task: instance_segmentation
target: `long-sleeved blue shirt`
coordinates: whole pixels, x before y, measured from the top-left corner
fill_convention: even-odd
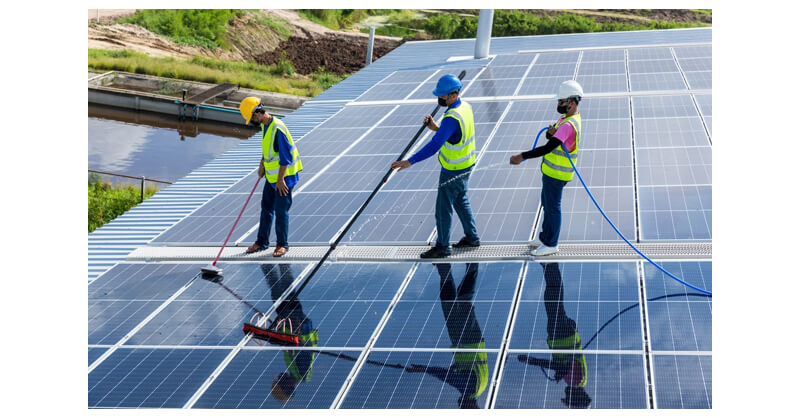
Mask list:
[[[276,130],[275,140],[273,144],[273,151],[279,153],[279,165],[284,166],[289,166],[292,162],[291,146],[285,134],[279,130]],[[295,173],[294,175],[284,177],[284,181],[289,188],[293,187],[299,180],[299,173]],[[273,189],[275,189],[276,185],[271,183],[270,183]]]
[[[407,160],[412,164],[422,161],[434,155],[439,151],[446,141],[452,144],[456,144],[460,141],[462,136],[461,129],[458,123],[453,117],[443,119],[441,125],[436,133],[426,145]],[[456,108],[461,104],[460,98],[447,109]],[[452,173],[462,173],[471,170],[472,166],[465,169],[451,172]],[[441,171],[447,171],[443,167]]]

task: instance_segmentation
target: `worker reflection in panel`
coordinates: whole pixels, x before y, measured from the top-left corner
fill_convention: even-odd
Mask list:
[[[553,350],[583,350],[575,321],[567,316],[563,302],[563,288],[561,274],[557,263],[542,263],[545,281],[544,301],[547,318],[547,343],[549,348]],[[577,354],[572,353],[562,354],[553,353],[550,359],[544,359],[523,355],[518,355],[518,361],[554,371],[554,378],[547,377],[557,382],[562,380],[566,383],[565,392],[565,398],[561,399],[562,403],[570,408],[588,408],[592,400],[585,390],[588,378],[586,360],[583,353]]]
[[[478,263],[469,263],[466,268],[466,273],[460,285],[456,288],[450,264],[436,264],[440,278],[440,296],[442,310],[445,318],[447,330],[452,344],[451,348],[468,349],[485,349],[485,344],[479,324],[476,318],[472,302],[474,294],[478,270]],[[454,363],[447,368],[431,366],[413,365],[406,370],[410,372],[424,372],[431,375],[456,388],[462,393],[459,402],[459,408],[478,408],[477,399],[485,390],[488,382],[488,375],[487,354],[483,352],[454,352]]]
[[[287,370],[274,378],[271,393],[275,399],[285,402],[291,399],[298,384],[312,380],[312,367],[317,355],[316,351],[306,350],[283,350],[283,357]],[[277,316],[275,320],[282,332],[291,332],[298,334],[301,346],[315,347],[318,343],[318,331],[313,328],[312,321],[304,313],[300,301],[290,296],[275,308]],[[261,268],[266,277],[272,293],[272,297],[275,301],[290,287],[294,280],[290,264],[281,264],[275,267],[262,263]]]

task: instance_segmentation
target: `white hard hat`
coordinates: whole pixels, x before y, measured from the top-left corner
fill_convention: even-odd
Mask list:
[[[556,99],[563,99],[568,98],[574,96],[582,97],[584,93],[582,88],[579,83],[573,80],[568,80],[563,82],[562,82],[558,89],[557,95]]]

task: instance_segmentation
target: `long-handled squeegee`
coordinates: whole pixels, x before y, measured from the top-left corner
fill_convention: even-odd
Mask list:
[[[356,221],[360,215],[375,196],[396,170],[390,168],[372,192],[350,220],[341,231],[338,236],[324,255],[305,279],[298,289],[292,292],[291,300],[295,300],[311,279],[324,263],[335,249],[339,243]],[[277,331],[273,328],[279,324],[273,324],[272,328],[268,327],[262,328],[249,323],[245,323],[243,329],[244,333],[253,332],[255,338],[261,338],[258,333],[265,335]],[[423,122],[423,124],[402,152],[396,161],[402,160],[428,125]],[[462,70],[457,77],[462,81],[466,74],[466,70]],[[437,102],[436,107],[430,116],[435,116],[440,107]]]
[[[214,276],[218,275],[222,273],[222,269],[216,266],[217,261],[219,260],[220,256],[243,213],[249,202],[261,179],[261,177],[258,177],[256,182],[239,214],[236,219],[231,229],[217,255],[213,263],[207,266],[201,268],[202,274],[206,276]]]

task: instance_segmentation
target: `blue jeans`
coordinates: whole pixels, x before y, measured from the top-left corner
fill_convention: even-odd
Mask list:
[[[558,243],[561,225],[561,202],[564,186],[568,183],[543,174],[542,177],[542,186],[541,200],[544,214],[542,224],[542,229],[539,235],[539,240],[545,245],[549,247],[555,247]]]
[[[435,215],[437,230],[436,248],[448,248],[450,244],[450,232],[452,221],[452,212],[454,208],[460,220],[466,236],[472,245],[481,242],[478,236],[476,226],[467,195],[468,183],[471,171],[458,174],[453,174],[443,169],[440,173]]]
[[[289,210],[292,203],[292,193],[293,187],[289,187],[289,193],[285,196],[281,196],[277,190],[269,182],[265,182],[264,188],[262,193],[260,221],[256,243],[263,247],[267,247],[269,243],[269,236],[272,224],[273,214],[275,218],[275,228],[277,245],[288,249]]]

